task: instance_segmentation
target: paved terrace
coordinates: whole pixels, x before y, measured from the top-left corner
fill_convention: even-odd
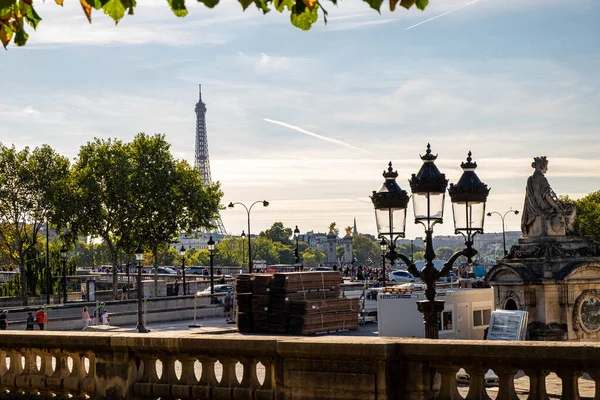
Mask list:
[[[120,332],[0,332],[0,384],[1,398],[19,398],[42,399],[54,396],[58,398],[129,399],[430,399],[545,399],[552,397],[579,399],[579,395],[599,399],[594,382],[578,379],[583,371],[597,381],[600,377],[600,343],[500,342],[406,339],[332,335],[307,337],[242,335],[237,333],[216,335],[194,333],[182,330],[156,331],[146,335]],[[484,387],[484,375],[490,367],[500,378],[498,388]],[[461,366],[471,375],[470,386],[457,387],[455,375]],[[515,379],[518,370],[523,370],[527,376]],[[432,368],[437,369],[439,379],[432,379]],[[438,390],[430,390],[432,380]]]

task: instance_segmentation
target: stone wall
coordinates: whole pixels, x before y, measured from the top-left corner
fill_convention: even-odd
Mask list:
[[[314,337],[276,337],[233,334],[228,335],[99,333],[13,332],[0,332],[0,397],[4,399],[86,398],[115,400],[128,399],[256,399],[282,400],[293,399],[382,399],[391,400],[462,399],[457,390],[456,373],[462,366],[470,376],[468,399],[489,399],[484,384],[484,374],[491,368],[498,377],[497,399],[517,399],[514,387],[515,372],[521,370],[530,377],[529,400],[547,399],[545,379],[549,372],[556,373],[562,382],[562,399],[578,399],[578,377],[585,371],[599,384],[600,378],[600,343],[499,342],[404,339],[332,336]]]

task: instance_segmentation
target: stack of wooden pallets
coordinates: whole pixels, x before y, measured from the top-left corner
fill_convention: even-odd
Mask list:
[[[237,308],[236,317],[236,322],[239,332],[252,332],[252,300],[253,284],[252,280],[253,276],[250,274],[241,274],[236,277],[235,304]]]
[[[242,333],[250,331],[260,333],[270,332],[277,333],[309,334],[336,330],[357,329],[359,308],[358,299],[340,299],[340,285],[341,281],[339,272],[333,271],[327,272],[301,272],[266,274],[254,274],[249,279],[246,275],[241,278],[244,282],[236,284],[236,288],[248,289],[251,281],[252,292],[244,295],[237,294],[238,316],[238,328]],[[249,319],[251,327],[247,325],[240,326],[241,322],[246,324]],[[250,319],[247,314],[251,315]]]

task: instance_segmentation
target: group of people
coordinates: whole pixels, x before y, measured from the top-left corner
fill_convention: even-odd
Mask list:
[[[45,305],[39,308],[34,315],[32,311],[29,311],[26,322],[26,330],[33,330],[36,323],[40,330],[44,330],[46,325],[49,323],[49,320],[45,310]],[[5,309],[0,315],[0,330],[7,330],[9,323],[9,317],[8,319],[9,311]]]
[[[93,314],[94,318],[90,317],[88,306],[84,306],[82,313],[82,321],[84,325],[82,330],[85,331],[89,326],[89,324],[95,321],[102,325],[110,325],[110,316],[107,309],[105,307],[105,303],[101,302],[99,306],[95,310],[94,308]]]
[[[356,280],[378,280],[381,278],[379,270],[377,268],[369,267],[365,267],[361,265],[357,267],[353,266],[347,266],[342,269],[343,277],[349,277]]]

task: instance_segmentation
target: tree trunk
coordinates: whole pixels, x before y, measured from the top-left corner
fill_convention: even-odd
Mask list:
[[[28,305],[27,282],[27,273],[26,269],[27,263],[25,255],[23,255],[22,260],[23,261],[21,266],[20,267],[21,290],[21,302],[22,306],[26,306]]]
[[[118,287],[118,254],[117,249],[113,250],[111,254],[112,262],[112,268],[113,298],[115,300],[119,300]],[[112,246],[111,249],[112,251]]]
[[[158,297],[158,245],[154,245],[153,249],[154,263],[154,293],[155,297]]]

